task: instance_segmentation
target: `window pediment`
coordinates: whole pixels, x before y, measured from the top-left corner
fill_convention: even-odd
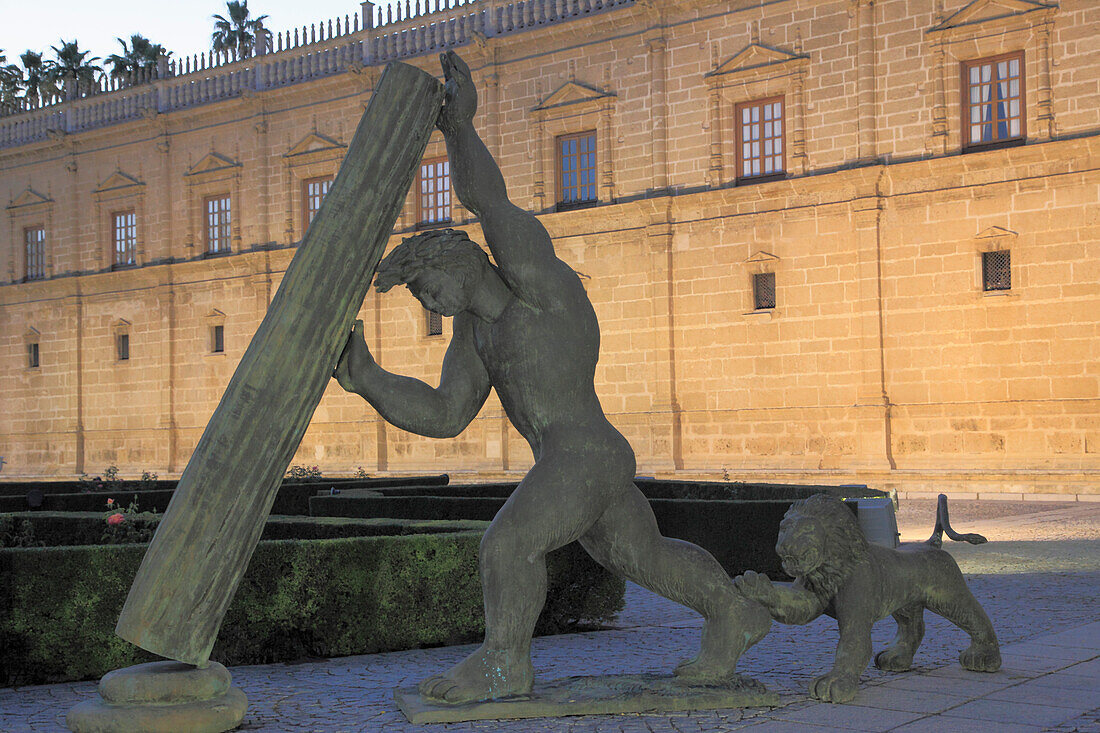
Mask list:
[[[615,98],[616,94],[589,85],[574,81],[569,81],[559,87],[539,103],[533,110],[537,113],[544,113],[566,107],[586,107],[597,106]]]
[[[13,200],[7,207],[9,210],[30,207],[38,205],[52,203],[52,199],[39,193],[28,187]]]
[[[1024,26],[1039,22],[1045,18],[1047,14],[1056,10],[1057,6],[1029,0],[975,0],[970,3],[929,30],[930,34],[944,34],[951,35],[955,32],[972,32],[976,26],[991,25],[1011,27],[1019,25]]]
[[[759,43],[752,43],[707,74],[706,77],[722,77],[724,81],[734,81],[746,77],[774,76],[788,73],[808,63],[809,56],[772,47]]]
[[[779,257],[766,251],[760,250],[753,254],[742,263],[745,264],[775,262],[779,261]]]
[[[241,167],[239,163],[223,155],[216,152],[210,152],[201,159],[186,172],[184,176],[194,176],[222,171]]]
[[[331,138],[313,132],[307,135],[291,147],[283,156],[287,158],[293,158],[299,156],[307,156],[311,154],[345,149],[346,146]]]
[[[100,193],[115,192],[124,189],[139,187],[143,187],[145,184],[135,177],[116,169],[112,174],[99,184],[93,193]]]
[[[1011,241],[1019,235],[1017,233],[998,226],[990,226],[976,235],[976,239],[986,242],[998,242]]]

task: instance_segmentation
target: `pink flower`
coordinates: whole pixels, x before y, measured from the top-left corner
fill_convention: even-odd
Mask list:
[[[115,502],[113,498],[108,498],[106,503],[107,503],[108,508],[109,507],[113,506]]]
[[[119,525],[125,521],[124,515],[120,513],[117,513],[110,516],[106,519],[107,524],[111,526],[115,526]]]

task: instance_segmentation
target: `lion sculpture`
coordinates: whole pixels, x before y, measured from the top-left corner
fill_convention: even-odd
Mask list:
[[[859,676],[872,658],[871,631],[873,624],[891,614],[899,627],[892,645],[874,658],[878,668],[900,672],[909,669],[924,634],[923,612],[926,607],[963,629],[971,637],[971,645],[959,655],[962,666],[971,671],[993,672],[1001,668],[999,645],[989,618],[969,590],[954,559],[940,548],[942,530],[952,538],[977,543],[986,541],[979,535],[958,535],[948,527],[945,497],[941,496],[936,529],[929,541],[904,545],[894,549],[868,543],[853,513],[840,499],[822,493],[792,504],[781,523],[776,548],[785,572],[796,579],[792,585],[776,585],[765,575],[749,571],[735,578],[735,583],[746,596],[763,604],[777,622],[799,625],[809,623],[824,613],[838,620],[840,636],[832,670],[811,682],[811,697],[836,703],[847,702],[856,695]]]

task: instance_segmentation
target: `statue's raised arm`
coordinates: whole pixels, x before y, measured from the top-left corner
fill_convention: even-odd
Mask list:
[[[477,106],[477,94],[468,65],[452,50],[439,55],[446,79],[445,103],[437,123],[446,140],[453,185],[461,203],[480,218],[485,239],[506,283],[519,298],[530,305],[545,307],[552,305],[558,295],[562,277],[576,277],[571,269],[556,257],[549,234],[535,216],[513,204],[508,198],[505,183],[499,168],[472,124]]]

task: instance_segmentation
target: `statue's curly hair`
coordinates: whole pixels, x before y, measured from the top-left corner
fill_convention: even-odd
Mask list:
[[[806,499],[794,502],[784,517],[796,520],[795,534],[800,530],[813,532],[823,559],[822,563],[803,578],[805,586],[820,598],[831,599],[854,566],[868,553],[868,543],[855,515],[842,500],[827,494],[815,494]]]
[[[464,284],[475,281],[482,273],[482,262],[488,265],[488,258],[484,251],[462,231],[448,228],[428,231],[406,238],[380,262],[375,280],[375,288],[384,293],[396,285],[409,282],[425,269],[437,269],[452,275]]]

